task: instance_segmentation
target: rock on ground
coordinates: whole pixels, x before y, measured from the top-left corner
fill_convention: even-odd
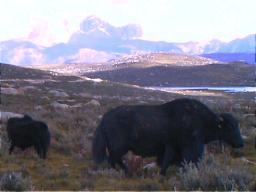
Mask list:
[[[91,106],[99,107],[100,105],[99,101],[92,99],[94,100],[92,100],[85,104],[88,106],[88,105]]]
[[[60,91],[55,90],[51,90],[48,92],[56,97],[69,97],[69,95],[67,93]]]
[[[22,94],[24,93],[20,90],[13,88],[1,88],[1,94],[15,95]]]
[[[52,106],[56,109],[66,109],[70,108],[70,106],[66,104],[62,104],[55,101],[56,102],[54,102],[50,105]]]
[[[5,112],[1,111],[0,114],[0,122],[7,122],[9,118],[16,117],[22,117],[25,115],[11,112]]]

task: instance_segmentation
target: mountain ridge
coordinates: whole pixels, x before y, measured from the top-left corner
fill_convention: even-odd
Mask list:
[[[256,62],[256,54],[254,53],[213,53],[209,54],[203,54],[201,55],[202,57],[211,59],[222,62],[244,62],[250,64],[255,64]]]
[[[123,56],[141,53],[142,54],[154,52],[161,52],[196,55],[216,53],[220,52],[229,53],[254,53],[255,45],[255,34],[249,35],[243,38],[237,39],[226,43],[215,39],[207,42],[189,42],[179,43],[160,41],[152,41],[140,39],[142,35],[142,30],[140,26],[135,24],[130,24],[119,27],[116,27],[101,19],[95,16],[88,16],[80,25],[80,29],[71,35],[69,41],[65,43],[58,43],[48,47],[44,47],[27,40],[9,40],[0,42],[1,62],[6,63],[12,63],[18,65],[35,64],[66,63],[70,61],[89,63],[100,62],[105,62],[110,59],[116,59]],[[90,57],[89,51],[94,53],[95,57]]]

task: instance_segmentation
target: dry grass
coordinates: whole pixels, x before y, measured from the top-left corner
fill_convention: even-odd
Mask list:
[[[63,80],[56,77],[57,82],[46,82],[42,84],[33,84],[37,89],[25,90],[23,95],[1,95],[1,110],[24,114],[26,113],[37,119],[44,121],[48,124],[52,137],[50,149],[46,160],[39,159],[33,149],[29,149],[24,152],[15,148],[14,154],[8,156],[8,143],[5,130],[6,123],[1,123],[0,136],[1,141],[0,152],[0,190],[6,190],[11,189],[5,187],[8,182],[5,178],[8,174],[12,173],[23,176],[18,176],[13,180],[17,186],[16,190],[20,189],[31,190],[183,190],[196,190],[200,189],[211,190],[251,190],[255,185],[255,181],[251,179],[250,174],[256,174],[256,165],[248,164],[240,159],[241,156],[253,162],[256,162],[256,152],[254,146],[255,126],[256,124],[255,119],[252,115],[255,109],[254,96],[249,94],[224,94],[224,97],[204,96],[200,96],[193,97],[202,101],[208,105],[216,112],[231,112],[238,118],[241,125],[242,133],[247,138],[245,147],[238,154],[225,147],[226,152],[229,156],[227,161],[222,154],[216,153],[214,158],[210,164],[206,159],[198,168],[192,166],[188,166],[180,172],[178,167],[173,166],[169,168],[166,177],[159,176],[159,169],[157,168],[148,171],[140,170],[130,178],[126,178],[122,172],[111,169],[106,164],[96,167],[91,158],[91,143],[93,134],[104,113],[114,107],[123,104],[139,104],[143,103],[150,104],[162,103],[182,96],[175,94],[170,94],[162,92],[147,91],[132,87],[105,82],[99,83],[84,81],[77,83]],[[2,84],[6,87],[20,88],[31,85],[31,82],[20,80],[18,81],[6,81]],[[50,104],[55,101],[70,105],[81,104],[81,106],[67,109],[56,109]],[[61,90],[69,94],[69,98],[60,98],[49,94],[49,90]],[[211,169],[215,170],[213,178],[221,177],[222,184],[215,183],[214,179],[210,181],[204,180]],[[99,102],[101,106],[87,105],[93,99]],[[155,159],[148,159],[149,162]]]
[[[181,168],[178,175],[181,182],[181,190],[192,190],[215,191],[234,191],[239,190],[245,191],[250,190],[252,186],[249,186],[254,182],[253,179],[254,179],[253,174],[247,166],[243,164],[237,162],[235,166],[230,164],[230,156],[222,158],[226,161],[222,162],[214,158],[214,156],[206,156],[203,160],[196,165],[194,164],[185,164],[183,168]]]

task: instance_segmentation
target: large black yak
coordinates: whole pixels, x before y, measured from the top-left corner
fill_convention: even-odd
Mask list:
[[[221,140],[229,144],[235,148],[243,147],[243,142],[237,122],[234,117],[230,114],[225,113],[218,115],[214,113],[206,106],[197,100],[184,98],[171,101],[162,105],[148,106],[141,105],[137,106],[121,106],[111,110],[104,115],[102,120],[94,135],[92,149],[93,158],[96,163],[100,163],[107,159],[111,166],[115,168],[116,164],[120,166],[127,174],[128,170],[121,157],[130,150],[135,154],[144,157],[149,157],[153,156],[157,157],[157,162],[161,169],[160,173],[164,175],[170,164],[180,164],[184,161],[197,163],[202,156],[204,148],[204,144],[214,140]]]
[[[10,118],[7,123],[7,129],[8,137],[11,143],[10,149],[9,150],[9,154],[11,154],[15,146],[24,150],[29,147],[34,146],[34,147],[40,158],[46,158],[46,154],[49,146],[50,144],[50,133],[46,124],[40,121],[36,121],[27,115],[23,115],[25,116],[22,118]]]

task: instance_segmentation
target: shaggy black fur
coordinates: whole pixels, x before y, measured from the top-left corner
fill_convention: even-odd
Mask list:
[[[202,156],[204,148],[204,144],[214,140],[221,140],[226,142],[234,147],[242,147],[243,143],[237,122],[232,115],[226,113],[218,115],[214,113],[206,106],[197,100],[184,98],[175,100],[161,105],[149,106],[121,106],[111,110],[104,115],[102,120],[94,135],[92,150],[93,158],[96,163],[100,163],[106,159],[114,169],[117,163],[127,174],[128,170],[122,160],[122,156],[130,150],[137,155],[144,157],[149,157],[153,156],[157,157],[157,162],[161,169],[161,174],[165,174],[168,167],[172,164],[180,164],[184,161],[189,162],[198,162]]]
[[[9,154],[11,154],[15,146],[24,150],[29,147],[34,146],[34,147],[38,154],[40,158],[46,158],[46,154],[49,146],[50,144],[50,133],[46,124],[42,122],[33,120],[30,116],[26,115],[22,118],[10,118],[7,123],[7,129],[8,137],[11,143],[10,149],[9,150]]]

